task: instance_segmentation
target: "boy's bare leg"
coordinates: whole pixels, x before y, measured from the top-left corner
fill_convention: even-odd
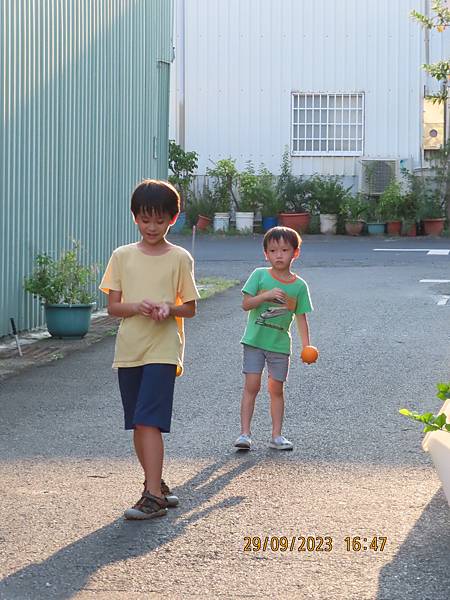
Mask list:
[[[284,395],[283,390],[284,382],[275,380],[269,377],[268,383],[268,387],[271,400],[272,435],[272,439],[273,439],[281,435],[284,412]]]
[[[146,491],[156,496],[161,497],[161,481],[164,453],[164,446],[161,431],[156,427],[152,427],[137,425],[134,431],[134,444],[137,456],[144,470],[146,482]]]
[[[255,373],[247,373],[245,376],[245,381],[242,399],[241,402],[241,434],[245,434],[249,435],[251,430],[251,422],[254,410],[256,397],[260,389],[261,383],[261,374]]]

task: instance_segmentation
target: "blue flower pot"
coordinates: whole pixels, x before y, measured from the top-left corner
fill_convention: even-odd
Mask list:
[[[92,311],[94,304],[76,304],[72,305],[58,304],[47,304],[45,307],[45,312],[47,328],[52,337],[63,339],[81,339],[85,336],[89,329]]]
[[[172,225],[170,231],[174,233],[178,233],[181,232],[184,227],[186,223],[186,214],[185,212],[181,212],[178,217],[176,222]]]
[[[273,227],[276,227],[278,224],[278,217],[274,217],[270,216],[271,217],[262,217],[262,228],[264,232],[266,232]]]
[[[367,223],[367,229],[369,234],[372,235],[380,235],[385,233],[385,223]]]

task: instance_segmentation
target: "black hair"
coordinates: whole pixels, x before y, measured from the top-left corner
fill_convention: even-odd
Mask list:
[[[302,241],[301,237],[298,232],[291,228],[282,226],[278,226],[272,228],[266,232],[263,241],[263,247],[266,252],[269,241],[278,241],[283,240],[293,247],[294,250],[300,248]]]
[[[133,192],[131,199],[131,210],[135,218],[139,214],[150,214],[154,213],[163,214],[169,214],[172,219],[180,212],[180,197],[178,192],[170,183],[161,180],[147,179],[143,179],[136,187]]]

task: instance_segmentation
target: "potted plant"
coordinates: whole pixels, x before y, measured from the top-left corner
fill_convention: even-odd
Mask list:
[[[423,431],[426,435],[422,443],[422,448],[430,453],[435,467],[442,484],[445,495],[450,506],[450,395],[450,383],[439,383],[437,386],[437,397],[444,402],[440,411],[436,414],[432,412],[420,413],[403,408],[399,412],[403,415],[421,423],[424,425]]]
[[[379,235],[384,234],[386,225],[385,221],[382,218],[379,208],[378,203],[376,198],[373,197],[369,199],[367,214],[367,230],[370,235]]]
[[[425,235],[430,235],[437,236],[441,235],[445,225],[444,206],[442,201],[437,192],[431,192],[422,198],[422,201],[419,207],[419,212],[423,225]]]
[[[213,189],[212,189],[215,207],[214,218],[214,231],[227,231],[229,228],[230,207],[233,202],[236,208],[238,204],[235,193],[235,187],[238,181],[238,172],[235,165],[235,161],[230,158],[220,160],[216,163],[214,168],[208,168],[206,171],[207,176],[213,179]]]
[[[202,191],[197,191],[191,190],[187,196],[186,209],[186,217],[189,225],[196,225],[198,230],[205,230],[212,224],[215,210],[215,205],[213,195],[206,183],[203,186]]]
[[[34,269],[31,275],[25,279],[24,289],[35,297],[39,297],[43,302],[48,331],[54,337],[62,339],[80,339],[84,337],[89,329],[91,314],[94,304],[93,286],[96,276],[96,266],[85,266],[79,263],[78,258],[79,243],[75,243],[73,249],[63,252],[59,258],[55,259],[46,254],[40,254],[36,256]]]
[[[254,216],[255,212],[261,210],[263,232],[265,232],[278,224],[278,214],[281,208],[281,204],[276,189],[276,178],[269,170],[262,166],[259,173],[255,173],[252,163],[248,163],[248,168],[239,175],[239,210],[236,214],[236,226],[238,230],[242,228],[238,226],[240,214],[246,215],[245,210],[249,211],[249,219]],[[253,221],[248,220],[248,229],[253,229]]]
[[[401,234],[411,237],[415,237],[417,233],[417,225],[418,203],[417,199],[415,195],[411,193],[407,193],[403,195],[402,212],[402,221]]]
[[[351,187],[347,188],[343,186],[340,178],[336,176],[314,175],[311,180],[312,190],[312,199],[315,206],[318,210],[320,214],[320,232],[324,234],[336,234],[337,220],[341,205],[349,196]]]
[[[237,209],[235,214],[237,231],[253,231],[254,223],[254,216],[258,206],[258,186],[259,184],[258,177],[251,162],[248,162],[246,170],[242,171],[238,176],[239,200],[238,198]]]
[[[348,235],[357,236],[361,234],[365,223],[363,218],[367,212],[368,208],[367,202],[364,198],[363,194],[359,193],[355,196],[349,195],[342,204],[340,208],[340,212],[344,219],[345,223],[345,230]]]
[[[396,179],[392,179],[380,197],[378,202],[378,206],[380,214],[383,217],[387,223],[387,233],[391,235],[400,235],[402,226],[403,197],[401,191],[400,182]]]
[[[278,179],[276,188],[282,209],[279,215],[279,220],[280,224],[294,229],[302,233],[307,233],[311,217],[312,199],[310,180],[294,176],[291,170],[291,165],[288,148],[283,155],[281,173]]]
[[[273,227],[278,226],[278,216],[281,210],[282,205],[275,187],[263,187],[260,194],[261,206],[262,228],[264,233]]]
[[[187,152],[173,140],[169,140],[169,167],[173,174],[168,176],[168,181],[176,187],[180,194],[180,212],[176,221],[171,227],[171,231],[178,232],[182,230],[186,222],[186,213],[185,211],[190,187],[195,176],[194,173],[197,168],[198,160],[198,155],[195,151]]]

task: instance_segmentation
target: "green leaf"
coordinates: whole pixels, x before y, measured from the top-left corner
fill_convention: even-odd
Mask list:
[[[441,429],[446,423],[446,416],[445,414],[441,414],[434,418],[434,424]]]
[[[435,431],[439,429],[439,428],[434,425],[428,425],[424,427],[423,432],[426,433],[433,431]]]
[[[405,416],[411,417],[412,415],[411,411],[409,411],[409,410],[404,408],[399,410],[399,413]]]
[[[424,413],[420,415],[417,415],[417,420],[418,420],[425,423],[434,422],[434,414],[430,412],[426,413]]]

